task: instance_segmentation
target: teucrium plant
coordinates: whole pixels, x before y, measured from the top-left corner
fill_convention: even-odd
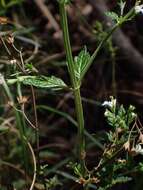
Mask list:
[[[71,80],[73,90],[74,94],[75,106],[76,110],[76,114],[78,122],[78,142],[79,158],[81,170],[83,176],[86,170],[84,158],[85,158],[85,150],[84,129],[84,121],[83,110],[80,92],[80,85],[86,73],[90,67],[94,60],[96,56],[104,44],[116,29],[122,24],[128,20],[129,20],[135,15],[134,13],[134,9],[131,9],[125,16],[121,15],[120,17],[115,13],[110,13],[111,16],[115,18],[116,22],[116,23],[99,44],[97,48],[92,55],[93,56],[90,56],[86,49],[82,50],[79,54],[75,59],[76,60],[73,59],[70,41],[68,28],[67,15],[65,7],[67,3],[67,1],[63,1],[61,0],[59,4],[60,8],[60,14],[62,27],[64,43],[65,48],[66,52],[67,64],[68,70]]]
[[[122,1],[120,1],[120,10],[121,8],[120,15],[119,15],[113,12],[108,12],[107,15],[111,17],[111,18],[115,23],[109,32],[107,32],[103,38],[99,43],[92,55],[88,54],[87,48],[85,48],[74,58],[73,58],[69,34],[67,17],[66,6],[72,2],[69,0],[58,0],[59,4],[60,12],[60,17],[62,28],[63,36],[65,51],[66,51],[67,67],[71,82],[71,86],[70,88],[60,79],[54,76],[50,77],[40,76],[19,76],[15,79],[10,79],[6,81],[10,84],[13,84],[19,82],[23,83],[23,84],[42,88],[46,88],[54,90],[59,90],[67,88],[73,91],[74,97],[75,106],[77,122],[78,122],[78,140],[77,145],[79,165],[78,166],[80,173],[81,171],[81,176],[85,177],[86,172],[85,157],[85,149],[84,126],[84,120],[83,109],[80,91],[81,84],[84,77],[87,72],[95,59],[98,53],[107,41],[111,36],[113,32],[125,22],[132,19],[136,14],[142,12],[142,6],[137,4],[135,8],[134,6],[128,13],[124,15],[124,11],[125,3]],[[112,115],[113,110],[110,110],[110,112],[108,112],[108,118],[111,118],[110,122],[114,122],[112,121],[111,120],[115,118],[109,116]],[[124,111],[122,107],[121,107],[119,115],[121,115],[121,117]],[[121,122],[120,118],[117,119]]]

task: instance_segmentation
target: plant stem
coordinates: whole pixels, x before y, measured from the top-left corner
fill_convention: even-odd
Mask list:
[[[62,27],[63,36],[65,49],[66,51],[67,64],[68,70],[70,77],[74,94],[75,107],[76,111],[76,115],[78,123],[78,151],[79,163],[80,161],[82,175],[84,175],[85,171],[86,171],[85,162],[85,147],[84,128],[84,120],[82,102],[80,92],[80,88],[77,80],[76,79],[74,68],[74,62],[72,54],[71,46],[70,41],[68,28],[67,15],[64,3],[59,3],[60,9],[60,15]]]
[[[26,132],[25,134],[26,130],[25,119],[23,115],[21,113],[17,113],[19,112],[15,110],[15,114],[18,126],[19,124],[19,127],[21,124],[21,128],[20,126],[19,128],[19,131],[21,136],[23,149],[24,162],[25,166],[25,175],[27,181],[28,166],[28,158],[27,156],[28,154],[26,145],[24,141],[24,136],[26,139]],[[21,84],[19,83],[17,83],[17,92],[19,99],[22,99],[22,97]],[[22,105],[21,106],[22,108]]]
[[[106,41],[107,41],[114,31],[118,28],[119,24],[116,24],[111,30],[99,44],[98,46],[92,55],[87,65],[86,66],[86,67],[83,72],[81,77],[81,81],[83,79],[86,73],[90,67],[96,57],[98,53],[101,49]]]
[[[14,111],[16,119],[16,123],[17,127],[19,130],[21,140],[23,155],[24,164],[25,168],[25,175],[28,170],[28,163],[27,154],[27,150],[24,138],[24,130],[22,124],[22,119],[20,113],[18,113],[18,111],[14,109]],[[3,87],[7,96],[8,97],[10,102],[12,105],[13,106],[16,108],[15,102],[12,94],[2,74],[0,72],[0,80],[1,84]]]
[[[106,42],[111,36],[117,28],[118,28],[125,22],[129,20],[135,16],[134,13],[134,8],[132,8],[119,22],[115,24],[112,28],[103,39],[99,44],[98,46],[93,53],[87,65],[86,66],[86,67],[82,73],[81,80],[83,79],[86,73],[89,69],[97,55]]]

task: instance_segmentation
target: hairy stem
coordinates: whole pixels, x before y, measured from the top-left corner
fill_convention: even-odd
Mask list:
[[[67,64],[68,70],[70,77],[74,94],[75,107],[76,111],[76,115],[78,123],[78,154],[79,160],[81,167],[81,171],[84,176],[84,174],[86,169],[85,164],[85,146],[84,129],[84,120],[82,102],[80,92],[80,88],[77,80],[76,79],[74,69],[74,62],[72,54],[71,46],[70,41],[68,28],[67,15],[65,8],[65,4],[64,3],[60,3],[60,15],[62,27],[64,42],[64,44],[66,52]]]

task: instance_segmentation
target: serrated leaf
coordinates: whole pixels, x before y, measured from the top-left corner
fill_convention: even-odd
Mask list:
[[[67,87],[67,86],[61,79],[54,76],[49,77],[41,76],[30,76],[25,78],[23,78],[25,79],[21,82],[26,85],[30,85],[40,88],[47,88],[55,90],[60,90]]]
[[[112,20],[118,22],[119,20],[119,16],[114,12],[106,12],[106,14],[105,12],[106,16],[110,17]]]
[[[87,52],[87,48],[85,47],[79,54],[76,58],[75,56],[75,72],[76,78],[80,80],[81,76],[83,72],[86,67],[86,65],[87,65],[90,58],[90,54]]]

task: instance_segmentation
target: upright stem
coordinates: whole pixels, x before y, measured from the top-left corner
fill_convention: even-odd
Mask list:
[[[79,160],[81,167],[81,171],[84,176],[84,174],[86,169],[85,164],[85,160],[84,162],[85,156],[85,146],[84,129],[84,120],[82,102],[80,92],[80,88],[77,80],[76,79],[74,68],[74,62],[72,54],[71,46],[70,41],[68,28],[67,15],[65,8],[65,4],[63,3],[59,3],[60,5],[60,15],[62,27],[64,42],[64,44],[66,52],[67,64],[68,70],[70,77],[74,94],[75,107],[76,111],[76,115],[78,123],[78,152]]]
[[[67,65],[68,69],[72,85],[72,87],[74,91],[74,99],[75,103],[76,113],[78,124],[78,142],[79,159],[81,166],[83,176],[85,172],[86,171],[85,162],[85,148],[84,129],[84,121],[83,110],[80,92],[80,88],[77,80],[76,79],[75,73],[74,70],[74,64],[71,47],[70,41],[68,28],[67,15],[65,7],[65,2],[67,1],[62,0],[59,2],[60,8],[60,15],[62,27],[64,41],[65,51],[66,49]],[[82,73],[81,80],[83,79],[85,75],[88,70],[99,52],[105,43],[116,29],[125,22],[129,19],[134,15],[134,9],[131,9],[122,19],[121,21],[115,24],[111,30],[99,44],[98,46],[92,55],[86,67]]]

